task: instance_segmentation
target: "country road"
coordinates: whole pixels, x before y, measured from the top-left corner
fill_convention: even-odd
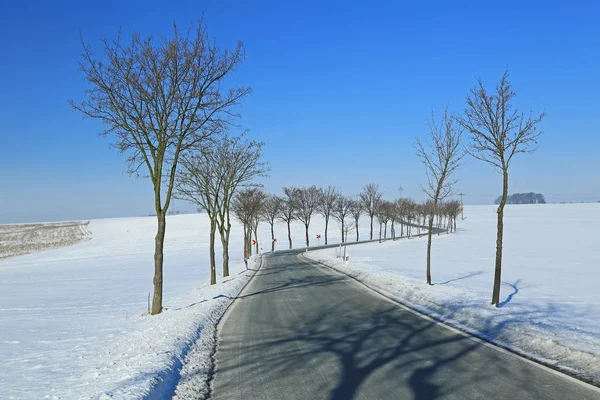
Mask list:
[[[232,305],[220,324],[215,376],[212,382],[212,399],[462,399],[600,399],[600,392],[594,388],[473,339],[414,313],[367,289],[353,280],[328,268],[302,258],[299,251],[285,251],[264,256],[262,267]]]

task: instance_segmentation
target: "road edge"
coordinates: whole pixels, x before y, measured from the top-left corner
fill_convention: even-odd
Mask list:
[[[263,253],[259,255],[260,264],[252,275],[239,291],[235,298],[232,299],[216,322],[213,334],[213,346],[211,350],[209,359],[210,361],[209,369],[205,383],[207,388],[207,392],[203,400],[210,400],[213,394],[213,385],[215,374],[216,376],[217,362],[216,356],[219,347],[221,324],[228,315],[233,305],[239,296],[256,276],[262,267],[263,265],[263,258],[267,253]]]

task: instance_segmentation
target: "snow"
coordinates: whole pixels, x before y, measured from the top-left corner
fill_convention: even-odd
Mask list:
[[[156,231],[156,217],[92,220],[88,227],[92,240],[66,247],[0,260],[0,379],[1,397],[11,399],[90,399],[105,398],[132,399],[144,397],[162,398],[172,394],[177,380],[182,377],[178,393],[206,393],[205,380],[210,364],[209,356],[214,344],[215,323],[254,272],[246,272],[242,257],[242,228],[235,222],[232,227],[230,257],[230,278],[220,277],[221,249],[217,240],[218,285],[209,286],[208,246],[209,226],[206,214],[168,216],[164,268],[164,312],[156,316],[145,315],[152,290],[154,239]],[[259,241],[265,252],[270,249],[270,227],[262,223],[259,229]],[[278,240],[277,249],[287,248],[287,227],[279,223],[275,230]],[[303,246],[304,230],[302,225],[296,223],[292,225],[293,244]],[[309,233],[313,242],[317,233],[323,234],[323,221],[316,216]],[[331,241],[337,241],[340,235],[336,222],[330,222]],[[24,247],[43,242],[37,234],[37,239],[20,237]],[[186,360],[186,367],[181,371],[182,360]]]
[[[349,265],[336,258],[334,249],[305,252],[307,257],[324,263],[349,274],[370,286],[409,305],[464,329],[471,331],[595,383],[600,383],[600,295],[597,285],[600,280],[600,254],[597,247],[600,234],[600,204],[577,204],[573,205],[535,205],[506,206],[501,301],[501,308],[490,307],[495,257],[496,219],[495,206],[466,206],[464,220],[458,220],[457,234],[434,236],[432,251],[432,268],[433,286],[425,285],[426,251],[426,238],[348,246]]]

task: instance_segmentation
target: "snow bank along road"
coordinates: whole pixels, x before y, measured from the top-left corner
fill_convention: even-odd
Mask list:
[[[264,256],[262,267],[238,297],[224,317],[219,327],[220,339],[216,356],[216,371],[212,384],[212,399],[430,399],[434,398],[457,399],[599,399],[600,390],[474,339],[421,316],[367,289],[352,279],[319,264],[300,258],[300,251],[286,251]]]

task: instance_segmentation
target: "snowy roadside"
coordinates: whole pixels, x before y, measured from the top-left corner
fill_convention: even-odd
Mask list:
[[[252,259],[249,263],[250,270],[246,271],[238,265],[234,267],[230,277],[215,285],[203,284],[192,292],[173,301],[160,315],[154,316],[143,315],[132,317],[124,324],[130,324],[136,329],[126,335],[101,344],[103,350],[99,352],[83,376],[72,376],[73,384],[70,390],[53,398],[145,399],[157,399],[172,398],[180,379],[192,381],[190,375],[195,373],[192,386],[188,385],[190,397],[184,398],[201,398],[208,391],[203,382],[207,381],[211,363],[211,353],[214,346],[214,335],[217,323],[229,305],[255,273],[256,259]],[[102,386],[109,389],[99,393],[93,384],[88,389],[81,382],[89,383],[100,378]]]
[[[589,259],[589,267],[582,271],[581,265],[577,275],[584,275],[577,281],[565,272],[575,273],[573,267],[565,263],[560,266],[564,273],[554,272],[540,275],[538,266],[525,256],[529,264],[521,263],[514,271],[507,269],[503,286],[504,307],[496,308],[489,305],[489,292],[491,280],[486,271],[478,271],[482,263],[465,260],[463,245],[470,244],[469,249],[476,249],[468,229],[455,235],[435,237],[434,249],[440,250],[434,256],[434,274],[439,279],[434,286],[424,285],[423,277],[425,238],[408,241],[352,246],[349,265],[345,263],[330,250],[311,251],[304,253],[306,257],[349,275],[381,293],[425,314],[530,358],[596,385],[600,385],[600,322],[597,317],[600,307],[597,294],[583,282],[600,275],[594,268],[594,258],[584,251],[579,253]],[[524,269],[525,264],[537,272],[538,280]],[[564,290],[571,285],[578,286],[580,291]],[[451,247],[456,249],[456,260],[450,251]],[[563,245],[560,251],[570,254]],[[580,265],[585,263],[581,260],[573,260]],[[471,250],[472,255],[479,250]]]
[[[249,259],[249,270],[237,272],[220,284],[199,288],[203,294],[202,299],[183,308],[165,310],[162,316],[165,321],[159,324],[161,331],[145,336],[152,342],[156,340],[156,335],[160,333],[171,337],[171,342],[160,345],[162,360],[144,363],[148,366],[161,366],[153,370],[144,371],[144,368],[136,368],[142,379],[138,382],[132,382],[122,386],[114,391],[101,395],[99,399],[120,398],[138,398],[153,399],[177,398],[188,399],[204,399],[208,393],[207,382],[212,369],[212,357],[215,346],[216,327],[221,317],[260,266],[260,256]]]

